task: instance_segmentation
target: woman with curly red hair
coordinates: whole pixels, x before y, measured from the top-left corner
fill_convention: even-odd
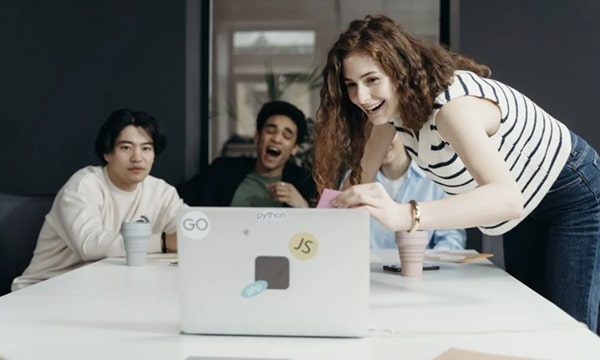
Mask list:
[[[443,229],[478,227],[484,234],[504,236],[506,269],[514,276],[596,331],[600,297],[600,158],[592,147],[528,98],[513,88],[490,78],[491,69],[466,57],[414,38],[387,16],[368,16],[353,22],[331,47],[323,73],[323,84],[315,136],[315,158],[314,177],[319,190],[337,187],[342,172],[350,170],[350,186],[333,201],[339,207],[365,206],[375,219],[390,230]],[[362,158],[372,128],[392,123],[410,156],[422,170],[450,196],[440,200],[400,204],[393,201],[379,183],[361,184]]]

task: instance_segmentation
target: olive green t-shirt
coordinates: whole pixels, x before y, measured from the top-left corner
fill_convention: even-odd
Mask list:
[[[273,177],[268,177],[262,176],[254,171],[247,175],[238,187],[232,199],[230,206],[237,207],[283,207],[285,204],[274,200],[271,198],[267,184],[281,180],[281,176]]]

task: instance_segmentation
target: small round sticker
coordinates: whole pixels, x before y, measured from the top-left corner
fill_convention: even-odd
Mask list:
[[[319,248],[317,239],[311,234],[306,232],[294,234],[289,243],[289,249],[292,255],[297,258],[303,260],[307,260],[313,258],[316,254]]]
[[[195,210],[187,212],[181,216],[179,226],[179,230],[181,233],[189,238],[196,240],[200,240],[207,236],[210,233],[211,227],[209,219],[207,215],[201,211]]]

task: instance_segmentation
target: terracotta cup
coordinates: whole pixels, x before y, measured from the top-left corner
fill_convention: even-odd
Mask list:
[[[401,231],[395,232],[395,239],[398,249],[401,265],[401,275],[409,277],[418,277],[422,276],[425,252],[428,242],[428,232],[424,230],[418,230],[413,232]]]

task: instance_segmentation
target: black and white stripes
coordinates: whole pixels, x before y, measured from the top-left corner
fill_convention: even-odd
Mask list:
[[[567,160],[571,147],[569,130],[524,95],[497,81],[480,77],[468,71],[456,71],[453,83],[447,90],[437,96],[431,116],[419,132],[419,142],[412,132],[401,127],[401,124],[395,124],[399,134],[406,147],[409,154],[426,174],[449,194],[457,194],[476,188],[477,184],[453,149],[439,134],[435,125],[435,116],[444,105],[453,99],[463,96],[473,96],[490,100],[499,106],[501,113],[501,123],[499,129],[490,139],[501,154],[520,188],[524,198],[524,216],[528,215],[540,202],[558,176]],[[518,224],[523,219],[519,219],[481,227],[482,232],[491,235],[503,234]]]

